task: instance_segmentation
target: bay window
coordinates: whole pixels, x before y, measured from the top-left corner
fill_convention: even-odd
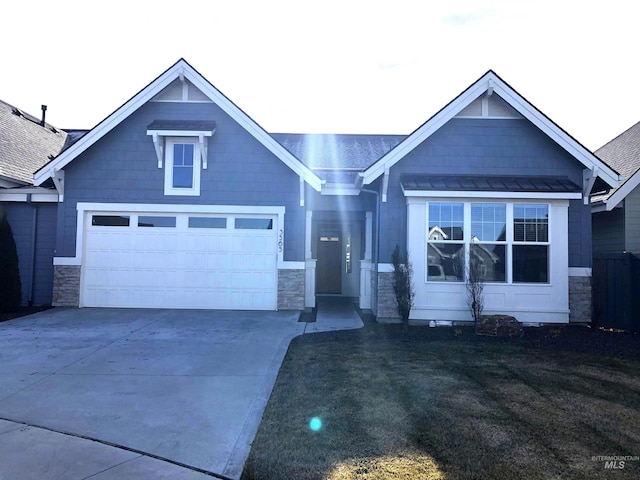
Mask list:
[[[476,262],[486,283],[549,283],[549,204],[537,204],[484,202],[429,202],[427,212],[427,281],[463,282],[470,261]]]

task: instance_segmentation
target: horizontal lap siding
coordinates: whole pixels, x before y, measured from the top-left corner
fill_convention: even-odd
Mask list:
[[[67,167],[63,219],[64,224],[59,233],[59,256],[75,256],[76,216],[76,202],[225,205],[286,206],[284,260],[304,261],[304,208],[299,206],[299,179],[290,169],[225,113],[214,104],[152,103],[145,105],[85,152]],[[164,196],[164,168],[157,168],[157,158],[151,137],[146,135],[147,125],[157,119],[168,120],[213,120],[217,122],[216,132],[209,140],[207,170],[201,170],[201,195],[196,197]]]
[[[543,175],[566,176],[578,185],[582,184],[582,165],[527,120],[483,119],[452,119],[393,167],[390,172],[387,202],[382,204],[381,217],[380,262],[390,263],[392,252],[396,244],[404,246],[406,242],[406,200],[400,187],[400,176],[404,174],[463,175]],[[579,201],[571,201],[569,225],[570,266],[590,266],[590,240],[591,230],[590,209]]]
[[[22,303],[26,305],[29,301],[30,285],[33,271],[33,285],[32,299],[34,305],[50,305],[52,300],[53,276],[53,259],[55,248],[56,216],[57,204],[36,203],[32,204],[22,203],[4,203],[3,207],[12,229],[18,252],[20,274],[22,285]],[[33,219],[34,209],[37,209],[35,264],[35,270],[32,263],[33,253]]]
[[[625,250],[624,243],[624,208],[617,208],[607,212],[601,212],[593,214],[592,218],[593,240],[593,253],[621,253]]]
[[[628,194],[624,201],[625,223],[625,250],[640,256],[640,188],[637,187]]]

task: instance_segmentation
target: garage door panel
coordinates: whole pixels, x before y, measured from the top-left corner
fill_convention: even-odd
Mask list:
[[[187,214],[176,214],[176,227],[138,227],[135,221],[129,226],[92,226],[89,221],[85,234],[85,248],[82,273],[82,305],[87,306],[141,307],[150,308],[198,308],[275,310],[277,303],[277,250],[275,230],[234,229],[232,219],[226,219],[227,228],[188,228]],[[118,215],[133,215],[126,211]]]

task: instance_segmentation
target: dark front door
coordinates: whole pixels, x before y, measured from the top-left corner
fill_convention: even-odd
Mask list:
[[[342,244],[340,232],[334,231],[332,232],[321,232],[318,241],[317,252],[316,275],[316,293],[323,294],[338,294],[342,293],[342,265],[341,261],[342,255]]]

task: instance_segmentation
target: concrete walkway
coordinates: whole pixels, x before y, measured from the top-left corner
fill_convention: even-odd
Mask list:
[[[299,334],[363,327],[352,302],[336,297],[320,298],[316,323],[297,323],[298,312],[237,312],[107,309],[55,309],[0,324],[0,479],[97,479],[158,479],[197,480],[207,478],[238,479],[241,473],[281,364],[291,340]]]

